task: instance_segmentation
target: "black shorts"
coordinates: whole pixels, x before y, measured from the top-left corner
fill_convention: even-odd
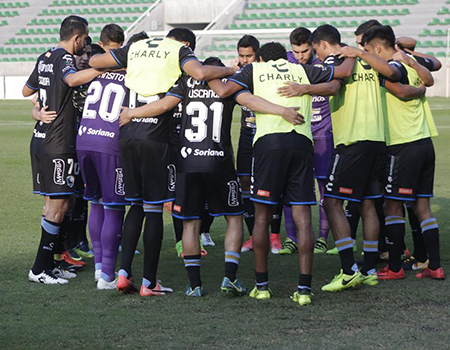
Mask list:
[[[211,216],[233,216],[242,215],[244,210],[241,194],[241,190],[232,159],[225,161],[220,172],[214,173],[177,173],[177,180],[175,204],[172,211],[172,215],[177,218],[186,220],[193,219],[200,219],[202,213],[205,209],[205,202],[208,203],[208,211]]]
[[[51,154],[36,152],[32,149],[30,152],[33,182],[33,193],[34,193],[46,196],[63,196],[72,195],[80,191],[83,187],[83,182],[81,178],[79,166],[76,154],[74,153],[58,154]]]
[[[260,203],[275,205],[283,203],[287,205],[316,205],[314,174],[314,154],[304,149],[277,149],[255,155],[251,189],[251,200]]]
[[[362,141],[348,146],[340,145],[334,150],[327,176],[324,195],[326,197],[336,198],[351,201],[360,202],[366,199],[373,199],[382,197],[379,175],[380,169],[383,159],[386,155],[386,147],[384,142]]]
[[[160,204],[174,200],[175,178],[174,167],[170,165],[170,144],[157,142],[152,140],[140,139],[119,139],[119,146],[121,155],[125,187],[125,199],[128,201],[142,201],[147,204]]]
[[[405,201],[413,201],[418,197],[433,197],[433,193],[435,166],[435,153],[433,144],[430,138],[426,138],[418,141],[388,147],[389,159],[386,169],[385,176],[385,198],[389,199]]]
[[[239,140],[237,156],[237,172],[238,176],[251,176],[252,165],[253,151],[253,140],[255,132],[255,129],[245,128],[241,128],[240,136]]]

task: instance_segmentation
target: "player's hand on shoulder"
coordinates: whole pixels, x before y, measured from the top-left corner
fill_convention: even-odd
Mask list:
[[[421,93],[421,97],[425,96],[426,92],[426,87],[422,82],[417,88],[420,92]]]
[[[51,123],[57,116],[56,111],[47,111],[48,107],[49,106],[46,106],[41,108],[38,114],[38,118],[42,123],[47,124]]]
[[[239,58],[236,57],[236,58],[230,61],[230,67],[234,68],[239,69]]]
[[[302,96],[307,93],[306,90],[306,85],[304,84],[299,84],[291,82],[286,82],[284,83],[286,86],[281,87],[277,89],[279,95],[285,97],[289,97]]]
[[[304,123],[305,121],[303,115],[302,115],[296,111],[300,108],[298,107],[286,107],[282,115],[283,119],[284,119],[288,122],[294,125],[299,125]]]
[[[412,65],[414,60],[409,56],[402,50],[399,48],[397,44],[396,43],[395,48],[397,52],[393,55],[393,59],[399,61],[408,65]]]
[[[340,58],[346,57],[351,58],[356,58],[360,55],[362,50],[358,48],[350,46],[343,46],[345,47],[341,47],[338,52],[334,53],[334,54]]]
[[[132,119],[131,112],[130,114],[130,109],[126,107],[122,107],[122,110],[120,114],[119,124],[120,126],[121,127],[129,123]]]

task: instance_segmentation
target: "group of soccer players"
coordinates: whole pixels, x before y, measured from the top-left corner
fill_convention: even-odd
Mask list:
[[[298,287],[292,298],[298,305],[310,305],[313,254],[328,251],[327,238],[331,227],[342,270],[321,290],[335,292],[362,284],[374,287],[380,279],[402,279],[405,267],[420,269],[419,278],[444,279],[444,272],[440,264],[438,226],[430,208],[433,186],[435,156],[431,139],[437,132],[425,95],[425,87],[433,84],[432,70],[440,69],[440,62],[433,57],[413,52],[414,41],[408,38],[397,40],[391,28],[372,20],[360,26],[355,33],[359,48],[342,45],[339,30],[329,25],[319,26],[312,34],[307,28],[297,28],[289,35],[293,51],[288,51],[279,43],[272,42],[261,46],[255,37],[246,35],[237,43],[238,59],[228,68],[215,56],[200,62],[194,53],[197,38],[188,28],[174,28],[163,38],[150,38],[144,33],[135,34],[125,45],[121,27],[111,23],[103,28],[98,45],[92,43],[87,51],[88,22],[80,16],[69,16],[61,24],[59,45],[41,55],[23,90],[24,96],[39,95],[32,115],[37,120],[31,144],[31,151],[34,191],[44,196],[41,240],[29,281],[59,285],[76,276],[65,266],[54,262],[55,247],[61,244],[61,231],[65,216],[75,205],[74,196],[78,191],[91,203],[88,224],[94,253],[97,288],[131,293],[139,290],[133,278],[132,263],[137,243],[143,229],[144,263],[140,296],[160,296],[173,292],[156,278],[163,235],[163,206],[170,202],[179,253],[183,257],[189,280],[185,295],[195,297],[204,296],[200,271],[202,255],[206,254],[199,239],[212,222],[204,216],[225,216],[227,223],[225,242],[225,272],[221,285],[222,292],[238,296],[248,294],[237,274],[241,252],[254,250],[256,284],[248,295],[257,299],[271,299],[268,272],[268,251],[291,255],[299,250],[299,270]],[[242,119],[236,170],[231,139],[232,115],[236,104],[242,105]],[[405,228],[405,202],[413,231],[415,260],[403,261]],[[354,257],[355,235],[360,216],[364,230],[364,260],[358,265]],[[316,204],[315,177],[318,183],[320,198],[319,237],[314,238],[310,207]],[[284,206],[287,237],[282,247],[277,232],[269,236],[269,226],[279,219]],[[88,67],[76,67],[76,57],[92,50]],[[377,272],[375,268],[382,252],[389,255],[388,264]],[[243,245],[243,218],[252,237]],[[120,241],[122,252],[117,278],[115,268]]]

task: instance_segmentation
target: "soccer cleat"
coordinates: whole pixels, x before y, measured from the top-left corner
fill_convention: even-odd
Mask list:
[[[386,268],[380,269],[377,273],[378,279],[381,280],[391,280],[404,279],[405,277],[404,269],[402,268],[397,272],[395,272],[385,267]]]
[[[181,240],[177,242],[175,247],[176,247],[177,256],[181,258],[182,258],[183,252],[182,242]]]
[[[367,275],[362,274],[362,284],[370,286],[374,286],[378,284],[378,277],[376,272],[374,272]]]
[[[215,244],[211,237],[210,233],[202,233],[201,235],[201,239],[203,246],[215,246]]]
[[[314,245],[314,254],[318,254],[327,252],[328,249],[326,239],[322,237],[321,237],[317,239]]]
[[[169,293],[173,293],[173,289],[164,287],[160,284],[160,280],[159,282],[158,280],[156,286],[152,289],[147,288],[143,285],[141,285],[140,294],[142,296],[163,296]]]
[[[200,253],[202,257],[206,257],[207,255],[208,254],[201,241],[200,242]]]
[[[305,289],[300,292],[296,291],[291,298],[293,301],[297,303],[301,306],[305,306],[311,304],[311,298],[312,294],[310,290]]]
[[[117,279],[113,280],[115,281],[108,282],[102,278],[100,277],[98,280],[97,285],[97,289],[100,290],[113,290],[117,288]]]
[[[203,286],[198,286],[194,289],[192,289],[190,285],[188,285],[186,290],[184,294],[187,296],[192,297],[203,297],[204,295],[204,293]]]
[[[421,279],[426,278],[428,278],[440,280],[444,280],[445,278],[444,271],[442,267],[439,268],[435,270],[432,270],[429,268],[424,269],[423,271],[417,274],[416,273],[416,277]]]
[[[330,255],[339,255],[339,253],[337,247],[335,247],[331,249],[326,251],[327,254]],[[357,247],[355,244],[353,247],[353,252],[357,252]]]
[[[412,256],[411,256],[408,258],[402,259],[402,268],[405,270],[412,270],[412,267],[416,261],[416,259]]]
[[[138,287],[134,284],[133,278],[127,278],[123,275],[120,275],[117,280],[117,290],[123,293],[123,294],[130,293],[134,293],[138,291]]]
[[[250,297],[259,300],[267,300],[271,298],[272,296],[272,292],[268,287],[265,289],[258,289],[257,286],[255,286],[249,295]]]
[[[233,283],[229,278],[225,277],[224,277],[221,284],[221,292],[231,294],[237,296],[241,296],[246,295],[247,291],[243,286],[243,282],[238,279],[236,279]]]
[[[66,251],[61,254],[62,259],[69,264],[73,265],[82,266],[82,267],[86,265],[86,264],[83,260],[82,262],[82,258],[78,256],[78,258],[74,258],[68,251]]]
[[[252,237],[251,235],[247,241],[243,243],[241,250],[241,252],[245,252],[252,251],[253,249],[253,244]]]
[[[79,265],[73,265],[68,263],[64,260],[55,260],[55,266],[61,269],[66,270],[70,272],[74,272],[75,273],[80,270],[83,269],[83,266]]]
[[[101,269],[97,269],[94,274],[95,282],[98,282],[100,278],[101,272],[102,270]]]
[[[79,255],[80,257],[90,259],[94,257],[94,255],[92,251],[89,247],[89,245],[87,241],[80,241],[74,249],[73,247],[73,251]]]
[[[427,269],[429,264],[429,260],[428,259],[424,262],[420,262],[416,260],[414,263],[411,267],[413,271],[423,270]]]
[[[70,272],[66,270],[61,269],[57,267],[55,267],[52,271],[53,274],[57,277],[64,279],[72,279],[77,277],[78,276],[74,273]]]
[[[56,276],[51,272],[53,271],[44,271],[39,274],[35,275],[30,269],[29,273],[28,278],[30,282],[40,283],[50,285],[61,284],[65,284],[69,282],[69,281]]]
[[[282,246],[280,238],[280,234],[276,234],[272,233],[270,236],[270,240],[271,250],[272,254],[278,254],[280,249],[282,248]]]
[[[330,283],[323,286],[321,291],[334,292],[338,292],[345,289],[349,288],[353,288],[362,283],[363,278],[361,274],[358,270],[353,273],[355,274],[350,275],[344,274],[342,270],[341,270],[340,274],[336,275]]]
[[[296,242],[289,238],[286,238],[286,239],[278,253],[280,255],[285,255],[294,254],[298,252],[298,246]]]

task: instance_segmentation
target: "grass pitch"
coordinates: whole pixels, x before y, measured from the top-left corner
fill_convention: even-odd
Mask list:
[[[29,283],[26,277],[34,259],[40,235],[41,198],[31,194],[32,187],[29,154],[29,143],[34,123],[29,118],[31,106],[29,101],[0,101],[0,190],[1,196],[0,223],[0,349],[46,348],[106,349],[115,348],[147,349],[153,347],[172,349],[190,348],[195,349],[345,349],[422,348],[429,349],[448,348],[450,321],[450,279],[443,281],[424,281],[416,279],[413,272],[408,272],[404,281],[381,281],[377,287],[364,287],[336,294],[323,293],[319,289],[339,271],[339,257],[315,255],[313,287],[314,296],[312,306],[301,308],[288,298],[296,290],[298,269],[297,256],[270,256],[270,278],[274,298],[266,302],[258,302],[248,297],[232,298],[221,294],[219,288],[223,272],[223,243],[225,227],[223,218],[215,219],[211,233],[218,246],[208,249],[208,257],[203,261],[202,276],[207,295],[200,300],[184,298],[183,292],[188,282],[185,270],[175,253],[173,231],[170,218],[165,216],[165,233],[159,271],[163,284],[174,288],[174,294],[166,297],[142,298],[137,295],[123,296],[114,291],[96,291],[93,262],[66,286],[47,286]],[[441,98],[429,98],[440,135],[435,141],[437,157],[435,196],[432,208],[440,225],[442,262],[445,270],[450,273],[450,241],[449,237],[450,175],[450,100]],[[244,253],[239,274],[248,288],[253,287],[253,253]],[[137,255],[134,262],[135,279],[141,281],[143,255]],[[233,124],[234,143],[238,141],[239,119],[237,115]],[[315,228],[317,232],[317,208],[313,208]],[[411,237],[407,231],[407,243],[411,248]],[[361,241],[359,236],[357,258],[361,250]]]

